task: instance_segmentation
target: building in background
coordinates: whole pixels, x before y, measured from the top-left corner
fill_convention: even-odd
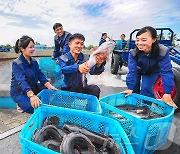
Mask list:
[[[41,44],[36,42],[35,45],[35,50],[46,50],[47,48],[48,47],[44,44]]]

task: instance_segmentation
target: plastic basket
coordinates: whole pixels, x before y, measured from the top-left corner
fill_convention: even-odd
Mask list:
[[[124,93],[118,93],[120,94],[115,94],[107,96],[99,100],[102,108],[102,115],[116,119],[121,125],[125,131],[128,136],[133,147],[135,153],[140,154],[148,153],[152,153],[164,144],[167,140],[172,121],[174,113],[174,109],[163,102],[157,100],[152,98],[136,94],[133,94],[127,97],[126,98]],[[147,120],[139,118],[128,113],[113,106],[128,104],[135,105],[138,107],[142,106],[146,106],[152,111],[156,113],[162,113],[166,116],[159,118],[151,119]],[[121,119],[114,116],[113,115],[112,113],[114,113],[122,116]]]
[[[53,79],[62,78],[62,76],[61,78],[62,74],[60,66],[57,64],[56,65],[56,60],[53,59],[49,57],[43,57],[45,58],[40,58],[39,61],[39,66],[42,72],[43,73],[44,73],[47,78]]]
[[[58,91],[52,90],[43,89],[38,95],[38,96],[41,100],[43,104],[44,104],[61,107],[74,109],[88,111],[93,112],[99,114],[103,113],[102,112],[100,104],[97,98],[97,97],[90,95],[79,93],[72,92],[59,90]]]
[[[61,119],[60,120],[59,126],[63,126],[64,123],[67,122],[73,123],[92,131],[97,132],[95,133],[106,134],[111,135],[122,151],[122,153],[134,154],[133,148],[132,147],[126,134],[123,130],[119,123],[117,121],[104,117],[100,115],[89,113],[84,111],[80,111],[71,109],[59,108],[52,106],[48,106],[42,105],[44,106],[39,107],[34,113],[24,126],[20,133],[20,141],[22,148],[22,153],[25,154],[40,154],[44,153],[51,154],[55,154],[58,152],[55,152],[31,141],[33,135],[36,129],[40,129],[43,121],[45,118],[53,116],[57,116]]]

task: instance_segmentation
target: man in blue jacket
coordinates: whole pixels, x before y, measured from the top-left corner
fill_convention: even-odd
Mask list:
[[[52,58],[57,58],[62,55],[68,52],[69,50],[68,41],[69,43],[69,38],[71,35],[72,34],[68,32],[63,30],[63,27],[61,23],[55,23],[53,27],[53,29],[56,34],[54,37],[54,46],[55,44],[54,52]]]
[[[84,46],[84,43],[85,39],[83,35],[78,33],[75,33],[77,34],[73,34],[69,39],[69,42],[70,52],[67,53],[59,57],[61,58],[58,59],[62,70],[62,72],[64,75],[64,84],[61,89],[63,90],[76,92],[88,94],[96,96],[98,98],[99,98],[100,92],[100,88],[96,85],[88,85],[87,83],[87,79],[85,76],[85,74],[89,73],[92,75],[97,75],[101,74],[104,70],[106,55],[102,54],[100,54],[96,55],[96,65],[94,65],[91,69],[86,65],[86,61],[89,59],[89,55],[86,55],[81,52]]]

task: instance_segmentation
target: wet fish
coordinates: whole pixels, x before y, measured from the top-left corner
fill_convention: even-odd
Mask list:
[[[36,143],[40,144],[45,141],[48,140],[53,139],[59,141],[61,143],[63,139],[63,138],[66,134],[63,130],[59,129],[53,125],[49,125],[47,126],[46,126],[42,128],[41,129],[36,131],[32,139],[32,141],[36,142]]]
[[[78,132],[83,134],[89,138],[93,144],[96,144],[101,146],[111,148],[109,149],[113,150],[113,153],[116,154],[120,154],[121,152],[120,148],[119,147],[115,142],[113,139],[108,136],[100,134],[93,132],[90,131],[76,125],[67,123],[65,125],[64,123],[63,129],[68,130],[70,132]]]
[[[42,124],[42,127],[44,127],[48,125],[53,125],[58,126],[60,121],[59,117],[55,116],[51,116],[53,117],[49,117],[45,118]]]
[[[94,145],[92,143],[89,138],[82,134],[77,132],[73,132],[63,137],[63,140],[60,146],[60,152],[64,154],[80,154],[82,153],[84,148],[88,149],[88,153],[91,154],[96,154],[96,150]],[[81,147],[82,143],[84,147]]]
[[[40,143],[41,145],[49,149],[53,150],[57,152],[60,152],[60,144],[62,144],[58,141],[54,139],[49,139],[51,140],[47,140]]]
[[[117,108],[121,110],[123,110],[130,114],[134,116],[142,119],[148,119],[146,120],[151,119],[158,118],[166,116],[165,115],[161,113],[160,114],[153,112],[146,106],[137,107],[136,105],[120,105],[118,106],[114,106]]]
[[[96,60],[95,56],[100,53],[103,53],[107,55],[107,58],[111,52],[112,52],[114,48],[116,43],[112,40],[105,42],[98,47],[90,56],[89,60],[87,61],[87,65],[90,69],[92,67],[96,64]]]
[[[96,64],[96,58],[95,56],[100,53],[102,53],[106,54],[108,60],[109,56],[109,55],[113,50],[114,48],[116,43],[114,42],[116,41],[110,40],[106,42],[105,42],[98,47],[90,56],[89,60],[87,61],[87,65],[90,69],[91,68]],[[83,74],[82,77],[83,88],[85,86],[85,82],[86,74]]]

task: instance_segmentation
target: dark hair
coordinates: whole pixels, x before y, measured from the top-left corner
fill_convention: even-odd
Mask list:
[[[62,27],[62,24],[60,23],[55,23],[53,26],[53,28],[54,32],[56,28],[61,27]]]
[[[153,39],[156,39],[156,40],[152,45],[152,53],[155,54],[159,54],[160,50],[157,39],[157,32],[156,29],[150,26],[146,26],[142,28],[141,28],[136,35],[136,37],[146,32],[150,32],[151,35]],[[139,51],[137,47],[136,50],[138,50]]]
[[[69,43],[70,42],[75,39],[77,38],[78,39],[85,41],[85,37],[81,34],[80,33],[76,33],[72,35],[71,35],[69,39]]]
[[[106,33],[102,33],[101,39],[103,39],[103,36],[108,34]]]
[[[26,49],[30,42],[31,40],[34,44],[34,40],[30,37],[26,35],[22,36],[21,38],[16,41],[14,49],[16,53],[22,52],[20,49],[20,47],[23,47],[21,48]]]
[[[121,37],[123,35],[125,37],[126,37],[124,33],[122,35],[121,33]]]

